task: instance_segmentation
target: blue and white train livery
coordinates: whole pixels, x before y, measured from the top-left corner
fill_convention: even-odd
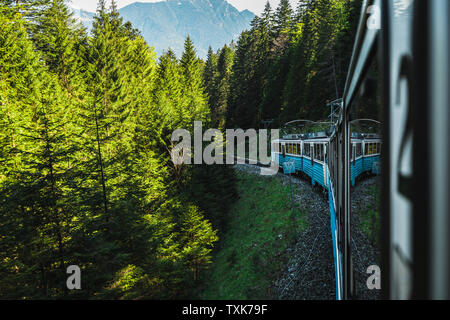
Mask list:
[[[335,270],[336,288],[336,298],[341,301],[343,293],[343,286],[342,261],[343,257],[340,242],[339,220],[336,200],[338,196],[335,191],[336,189],[338,165],[336,138],[335,134],[329,134],[324,132],[310,134],[292,135],[287,136],[282,139],[272,141],[272,161],[276,163],[281,167],[287,162],[294,163],[296,173],[309,177],[313,186],[319,186],[327,191],[329,202],[331,235],[332,235]],[[350,174],[352,187],[354,186],[358,178],[365,174],[380,174],[381,137],[373,134],[353,134],[351,141],[351,159]]]

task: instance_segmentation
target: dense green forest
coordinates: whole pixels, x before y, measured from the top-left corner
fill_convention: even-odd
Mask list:
[[[262,120],[272,119],[279,124],[298,118],[320,119],[327,115],[326,101],[342,94],[361,4],[359,0],[302,0],[295,9],[285,0],[273,11],[268,4],[263,15],[254,19],[250,29],[242,33],[237,43],[232,43],[215,52],[210,50],[206,61],[198,59],[193,42],[187,36],[182,56],[178,57],[169,49],[158,56],[135,28],[120,17],[115,2],[99,1],[92,32],[88,34],[79,22],[75,20],[65,0],[0,0],[0,299],[23,299],[93,298],[100,299],[174,299],[200,296],[208,278],[206,270],[214,261],[215,249],[230,219],[238,190],[234,170],[228,166],[174,166],[170,157],[172,132],[179,128],[193,129],[193,121],[203,121],[205,128],[259,128]],[[67,269],[71,265],[79,265],[82,271],[82,290],[71,291],[66,289]]]

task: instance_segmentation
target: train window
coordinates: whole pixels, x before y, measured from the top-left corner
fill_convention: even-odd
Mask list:
[[[305,157],[310,157],[311,155],[311,145],[309,143],[305,143],[307,144],[304,144],[304,153]]]
[[[348,157],[354,159],[353,163],[349,163],[350,169],[349,173],[346,177],[346,182],[350,184],[350,194],[345,196],[350,198],[348,222],[349,220],[351,232],[350,237],[354,237],[350,243],[350,247],[353,263],[354,296],[361,299],[375,299],[380,298],[380,292],[375,290],[367,290],[367,273],[368,263],[379,266],[381,262],[380,249],[381,212],[380,208],[381,198],[381,178],[374,164],[376,160],[374,156],[378,153],[379,144],[378,137],[381,137],[382,127],[381,121],[382,117],[381,81],[381,73],[375,60],[367,70],[366,74],[361,76],[361,84],[357,90],[351,105],[347,106],[350,113],[350,133],[353,138],[354,149],[350,146],[349,152],[355,153]],[[356,160],[362,156],[366,156],[362,161]]]
[[[370,155],[374,155],[378,153],[377,149],[377,145],[379,144],[376,143],[371,143],[370,146]]]
[[[293,154],[296,155],[297,155],[297,144],[294,144],[293,147]]]
[[[366,156],[370,156],[375,154],[375,144],[373,143],[366,143],[366,147],[365,148],[366,152],[365,154]]]
[[[324,161],[324,144],[320,143],[322,144],[315,144],[314,147],[314,159],[318,161]]]
[[[361,157],[362,155],[362,143],[357,143],[356,146],[356,158]]]

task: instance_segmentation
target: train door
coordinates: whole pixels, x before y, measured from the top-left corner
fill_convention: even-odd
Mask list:
[[[364,1],[361,20],[351,61],[343,99],[343,115],[339,130],[339,152],[341,167],[339,171],[340,189],[344,194],[339,197],[343,207],[344,223],[344,243],[345,299],[381,299],[381,244],[380,229],[381,221],[380,198],[381,180],[379,176],[362,176],[356,166],[361,164],[356,162],[356,148],[352,144],[352,137],[361,140],[368,136],[377,136],[381,138],[382,126],[380,77],[379,64],[377,60],[377,46],[379,38],[379,28],[373,27],[368,28],[366,23],[369,12],[373,12],[380,7],[381,1]],[[361,181],[352,186],[352,181],[356,181],[359,177]]]
[[[340,280],[341,285],[339,296],[343,299],[350,299],[353,295],[353,280],[351,246],[350,223],[348,193],[347,191],[348,185],[346,177],[348,177],[348,162],[349,148],[347,140],[348,134],[347,122],[344,116],[343,118],[337,126],[336,147],[337,182],[335,187],[336,189],[336,205],[338,220],[338,225],[339,253],[340,251],[339,261],[342,267],[340,274],[341,279]]]
[[[450,299],[449,254],[449,232],[450,226],[448,194],[449,186],[449,150],[448,146],[449,128],[449,92],[450,2],[446,0],[416,0],[414,1],[384,1],[382,10],[383,22],[384,96],[386,131],[390,140],[383,141],[382,149],[390,155],[383,163],[382,170],[387,172],[384,182],[386,187],[383,196],[383,201],[388,223],[385,227],[386,241],[384,248],[386,253],[386,263],[383,268],[383,286],[386,290],[386,297],[393,299]]]

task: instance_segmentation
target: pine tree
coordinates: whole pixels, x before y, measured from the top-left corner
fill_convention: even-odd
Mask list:
[[[221,129],[225,129],[226,121],[226,117],[228,110],[228,103],[230,92],[230,86],[231,72],[233,64],[234,57],[234,53],[231,48],[225,45],[221,51],[219,56],[217,68],[218,72],[216,80],[216,90],[215,105],[212,106],[212,116],[213,124],[217,125],[217,127]]]
[[[261,18],[260,22],[264,29],[267,30],[268,34],[270,34],[272,33],[273,23],[274,23],[273,18],[273,11],[269,1],[267,1],[265,7],[264,11]]]
[[[153,94],[153,103],[146,113],[149,125],[147,127],[150,136],[156,138],[158,148],[161,153],[165,152],[169,154],[171,147],[170,139],[173,131],[179,128],[192,128],[192,124],[185,116],[187,112],[187,106],[188,102],[186,97],[183,92],[184,86],[183,71],[173,51],[170,50],[160,57],[160,62],[157,67],[155,88]]]
[[[276,10],[274,16],[274,38],[277,38],[283,33],[289,32],[292,26],[293,12],[292,8],[290,4],[289,0],[281,0],[279,5]]]
[[[217,72],[217,67],[218,57],[213,51],[211,47],[209,47],[208,52],[206,63],[203,76],[204,80],[205,92],[208,96],[209,105],[212,110],[216,104],[216,81],[218,70]]]
[[[302,22],[305,16],[310,8],[312,3],[315,0],[299,0],[298,4],[297,5],[297,9],[295,15],[296,16],[295,19],[297,22]]]
[[[73,16],[73,14],[67,6],[64,0],[53,0],[50,4],[41,11],[41,15],[36,20],[36,25],[34,25],[32,36],[36,48],[41,52],[43,59],[51,72],[57,74],[60,80],[61,85],[65,88],[70,95],[69,99],[81,99],[84,94],[83,81],[83,70],[85,69],[82,58],[86,53],[87,40],[86,35],[82,26]]]
[[[9,262],[1,269],[2,277],[7,284],[0,286],[6,290],[0,294],[12,297],[47,298],[67,294],[62,284],[65,277],[65,266],[71,254],[68,248],[71,238],[72,221],[76,214],[73,198],[70,196],[72,188],[69,182],[76,170],[71,165],[74,152],[71,140],[70,120],[72,113],[66,111],[62,90],[58,83],[57,77],[50,75],[46,68],[39,60],[25,29],[26,23],[21,19],[5,20],[1,16],[2,25],[9,26],[0,33],[0,49],[8,52],[3,62],[0,76],[6,94],[1,96],[2,106],[6,106],[6,112],[1,114],[0,119],[6,120],[7,126],[1,135],[4,164],[11,164],[0,181],[2,209],[2,233],[15,240],[15,244],[1,241],[0,260]],[[14,38],[13,42],[8,41],[9,36]]]
[[[187,36],[185,41],[184,48],[180,62],[180,64],[184,78],[184,86],[183,91],[188,100],[188,104],[184,114],[184,118],[192,122],[197,121],[204,121],[208,120],[209,109],[207,105],[207,99],[203,85],[203,66],[200,59],[198,58],[193,44],[189,36]]]
[[[193,276],[193,280],[197,281],[201,270],[207,267],[211,262],[211,253],[214,243],[218,241],[217,232],[213,230],[212,225],[206,220],[204,218],[195,206],[190,206],[185,209],[182,219],[181,228],[181,242],[183,246],[181,254],[184,262],[190,270]]]

